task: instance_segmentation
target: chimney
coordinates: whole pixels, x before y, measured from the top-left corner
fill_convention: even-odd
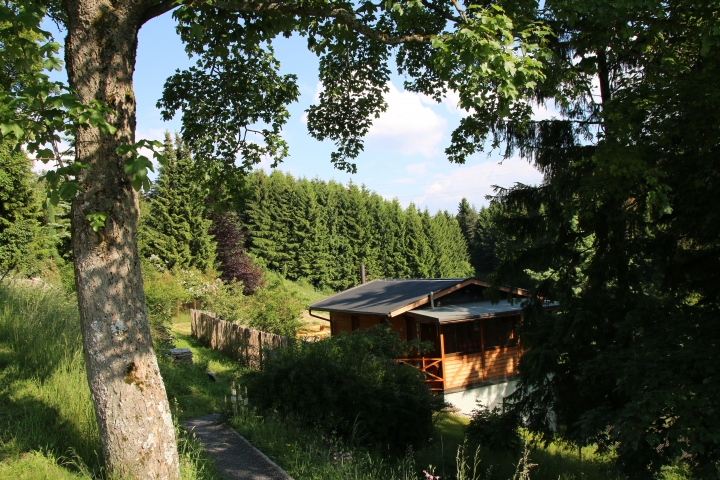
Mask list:
[[[360,272],[361,278],[361,284],[365,284],[366,283],[366,279],[365,266],[363,263],[361,266]]]
[[[432,309],[436,308],[435,307],[434,298],[434,292],[431,291],[429,296],[430,298],[430,304]]]

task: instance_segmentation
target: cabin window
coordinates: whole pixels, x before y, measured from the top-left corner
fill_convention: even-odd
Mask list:
[[[520,316],[508,316],[506,317],[491,318],[483,321],[485,348],[502,347],[515,344],[517,326],[520,322]]]
[[[438,329],[436,324],[421,323],[419,324],[420,330],[420,338],[422,342],[432,342],[433,346],[433,351],[425,352],[425,356],[436,357],[440,356]]]
[[[463,353],[481,350],[480,321],[478,321],[445,325],[443,326],[445,353]]]
[[[354,331],[359,329],[360,327],[360,321],[358,316],[351,316],[351,330]]]

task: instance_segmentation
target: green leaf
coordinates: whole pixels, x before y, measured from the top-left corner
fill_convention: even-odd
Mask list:
[[[82,191],[80,185],[75,182],[70,181],[66,181],[61,184],[58,190],[58,193],[61,199],[66,200],[74,197],[78,191]]]
[[[106,212],[99,212],[92,214],[86,215],[86,219],[87,219],[92,229],[96,232],[101,228],[104,228],[106,220],[108,216]]]

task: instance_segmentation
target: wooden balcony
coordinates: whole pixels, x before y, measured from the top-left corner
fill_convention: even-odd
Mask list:
[[[442,364],[444,359],[438,358],[414,357],[416,358],[404,358],[396,359],[396,362],[406,364],[423,373],[425,377],[425,382],[429,389],[434,392],[442,392],[444,388],[443,371]]]

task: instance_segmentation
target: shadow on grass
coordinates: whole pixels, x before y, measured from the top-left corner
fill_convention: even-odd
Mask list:
[[[64,418],[64,412],[35,395],[34,386],[24,382],[7,383],[7,379],[3,378],[0,382],[0,426],[0,462],[12,459],[18,459],[33,451],[50,452],[55,457],[64,457],[77,463],[78,458],[91,472],[99,473],[102,465],[102,452],[96,430],[87,431],[79,428],[73,419]]]
[[[553,444],[546,449],[539,446],[535,448],[529,446],[529,462],[536,465],[531,471],[531,479],[538,480],[610,480],[625,478],[615,471],[614,461],[611,457],[596,455],[591,447],[584,448],[581,457],[577,449],[564,448]],[[435,436],[431,444],[418,451],[415,456],[419,469],[425,469],[431,466],[435,468],[435,474],[445,478],[454,478],[457,470],[456,463],[458,448],[465,440],[464,427],[468,424],[469,419],[441,411],[435,419]],[[522,452],[495,452],[487,448],[481,448],[479,454],[479,467],[480,477],[484,480],[505,480],[514,478],[516,467],[522,456]],[[465,446],[465,454],[468,465],[473,465],[476,447]]]

